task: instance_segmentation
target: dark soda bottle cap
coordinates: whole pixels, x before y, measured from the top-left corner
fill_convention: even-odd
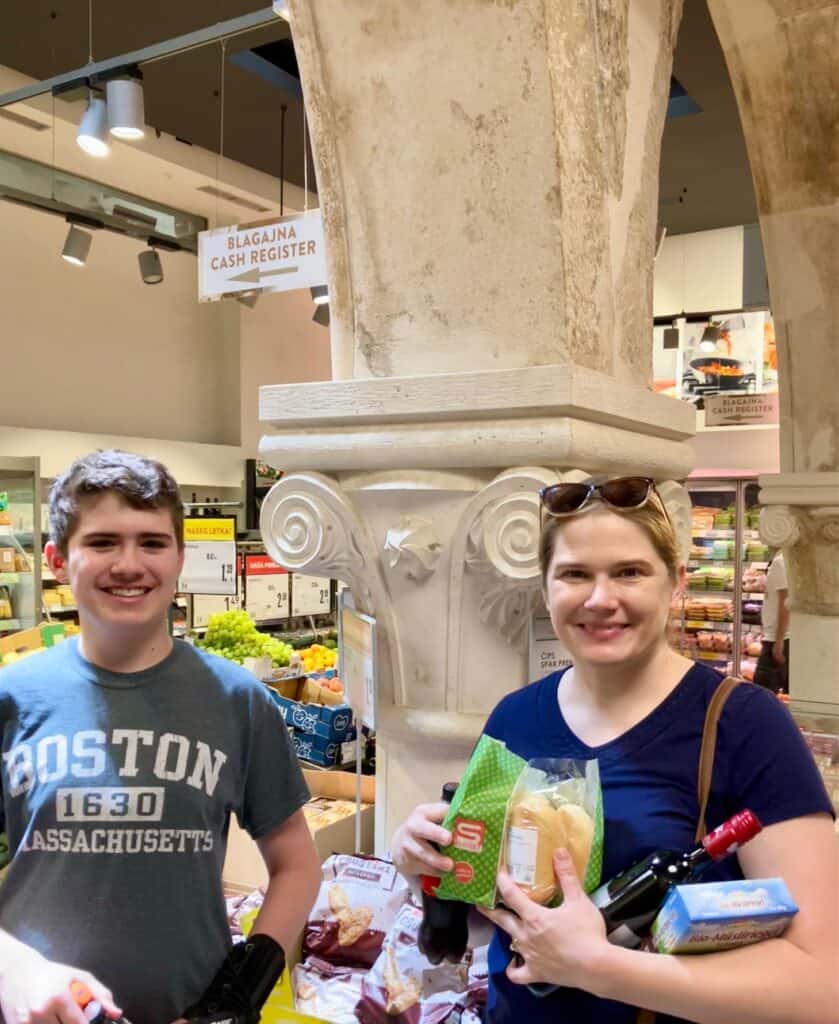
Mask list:
[[[446,782],[442,788],[441,799],[447,803],[451,803],[458,787],[458,782]]]
[[[762,824],[755,814],[748,809],[744,809],[733,816],[705,837],[702,844],[714,860],[720,860],[732,853],[759,833],[762,829]]]

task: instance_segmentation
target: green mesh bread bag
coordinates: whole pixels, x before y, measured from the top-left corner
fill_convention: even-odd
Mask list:
[[[599,886],[603,851],[603,816],[598,764],[596,760],[542,759],[527,762],[507,749],[502,742],[483,735],[475,749],[443,823],[452,834],[452,843],[441,851],[454,861],[455,869],[442,877],[436,896],[488,907],[496,906],[496,879],[499,867],[503,866],[518,886],[534,901],[551,907],[562,901],[553,865],[553,852],[561,846],[569,850],[586,893]]]
[[[483,734],[474,750],[442,826],[452,833],[452,844],[441,851],[455,861],[455,870],[442,876],[437,892],[438,898],[456,900],[487,907],[495,907],[496,877],[501,856],[508,801],[526,764],[525,760],[509,751],[504,743]]]

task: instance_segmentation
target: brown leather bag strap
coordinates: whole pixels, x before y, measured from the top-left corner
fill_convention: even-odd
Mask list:
[[[726,677],[716,690],[708,705],[704,725],[698,772],[698,791],[699,815],[695,837],[698,843],[707,835],[706,813],[711,787],[716,747],[718,726],[724,706],[734,688],[740,684],[741,680],[734,677]]]
[[[716,690],[707,708],[703,731],[698,770],[698,789],[699,815],[695,837],[697,843],[701,841],[707,833],[706,820],[707,806],[710,794],[716,748],[718,725],[725,704],[733,690],[742,681],[734,677],[726,677]],[[640,1009],[635,1024],[655,1024],[656,1013],[647,1009]]]

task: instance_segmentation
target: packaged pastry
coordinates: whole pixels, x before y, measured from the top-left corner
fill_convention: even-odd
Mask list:
[[[510,800],[502,850],[502,863],[513,879],[533,901],[548,905],[559,893],[553,862],[554,852],[560,848],[566,848],[571,856],[580,881],[584,883],[595,840],[596,793],[586,794],[586,777],[581,779],[575,762],[531,762],[521,775]],[[548,770],[538,768],[537,764],[545,764]]]
[[[443,823],[452,834],[452,843],[442,851],[454,861],[454,870],[443,875],[437,890],[437,897],[492,907],[496,904],[498,868],[503,866],[532,899],[548,904],[560,901],[553,865],[553,853],[560,845],[570,850],[585,890],[592,891],[599,883],[602,854],[603,823],[597,760],[579,762],[570,760],[525,762],[499,741],[484,735],[475,749]]]
[[[392,925],[399,908],[406,902],[409,892],[408,885],[392,863],[371,857],[333,855],[323,864],[321,889],[304,931],[303,956],[314,955],[336,965],[371,966],[379,955],[385,936]]]

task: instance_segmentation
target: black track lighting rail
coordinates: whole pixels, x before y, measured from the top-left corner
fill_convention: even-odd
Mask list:
[[[93,63],[0,95],[0,108],[48,93],[62,93],[86,85],[90,79],[102,81],[125,69],[163,59],[273,23],[279,18],[272,6],[262,9],[137,50]]]

